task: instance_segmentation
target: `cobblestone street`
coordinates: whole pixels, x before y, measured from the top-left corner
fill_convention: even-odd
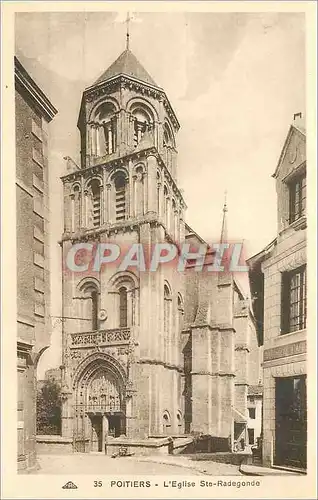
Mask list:
[[[193,461],[186,457],[172,456],[137,457],[113,458],[100,454],[76,454],[69,455],[38,455],[38,462],[40,467],[36,474],[85,474],[136,475],[140,474],[149,475],[177,475],[181,476],[192,475],[211,475],[215,476],[234,475],[241,475],[237,466],[207,461],[201,462]]]

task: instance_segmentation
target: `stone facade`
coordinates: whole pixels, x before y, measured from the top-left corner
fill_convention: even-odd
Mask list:
[[[263,367],[264,371],[263,444],[263,457],[265,465],[277,465],[301,468],[306,468],[306,388],[306,292],[306,214],[305,209],[306,193],[305,189],[306,169],[306,142],[305,131],[301,123],[294,122],[290,129],[274,177],[276,181],[278,224],[278,234],[276,239],[257,255],[250,259],[252,287],[259,295],[255,298],[257,313],[263,310],[263,341],[259,334],[260,341],[264,343]],[[277,442],[283,426],[280,406],[285,405],[285,414],[295,411],[295,402],[287,402],[279,392],[279,388],[284,382],[302,387],[298,395],[301,400],[297,408],[300,416],[295,425],[297,429],[297,436],[291,432],[285,443]],[[295,217],[295,185],[299,192],[297,210]],[[295,276],[295,281],[291,282],[291,276]],[[263,308],[256,303],[263,302]],[[264,293],[258,293],[262,288]],[[285,286],[288,279],[289,286]],[[259,286],[261,280],[263,285]],[[285,460],[281,455],[285,455]]]
[[[98,269],[90,264],[84,269],[83,259],[77,262],[78,268],[70,270],[68,263],[76,244],[87,244],[88,255],[95,251],[95,244],[117,244],[124,253],[136,243],[151,253],[156,244],[189,242],[197,247],[204,241],[185,223],[185,202],[178,186],[176,136],[179,123],[164,91],[156,85],[130,51],[126,50],[94,85],[84,91],[78,125],[81,137],[81,167],[67,158],[67,174],[63,177],[65,226],[61,243],[63,255],[63,292],[62,433],[64,438],[73,438],[74,451],[104,450],[106,435],[116,439],[124,436],[139,443],[146,439],[196,432],[222,438],[231,446],[234,438],[234,423],[238,410],[243,424],[242,431],[246,431],[247,412],[248,362],[252,339],[255,334],[254,321],[249,305],[232,276],[220,279],[216,273],[196,272],[190,264],[181,272],[174,262],[159,267],[156,273],[131,266],[128,270],[121,270],[121,258]]]
[[[17,338],[18,401],[17,405],[18,419],[18,469],[23,470],[35,466],[36,422],[36,365],[41,354],[50,344],[50,325],[49,321],[50,309],[48,243],[49,219],[48,163],[47,154],[48,148],[47,125],[57,112],[17,59],[15,59],[15,84],[16,142],[16,195],[17,225],[16,229],[17,243]]]

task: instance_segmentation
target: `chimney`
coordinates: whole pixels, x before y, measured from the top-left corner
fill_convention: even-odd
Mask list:
[[[293,115],[293,119],[295,122],[297,118],[301,119],[302,117],[302,113],[300,112],[296,113]]]

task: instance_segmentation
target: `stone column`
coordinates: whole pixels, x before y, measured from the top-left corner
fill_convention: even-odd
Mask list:
[[[70,196],[71,204],[71,232],[74,232],[75,230],[75,195],[73,192]]]
[[[91,154],[91,128],[89,122],[86,127],[86,156],[85,161],[86,159],[86,163],[85,167],[88,167],[89,165],[89,161]]]
[[[146,206],[147,213],[156,214],[157,212],[157,173],[157,160],[155,156],[151,155],[147,157],[147,168],[148,194],[147,198],[148,198],[147,208]]]
[[[67,385],[62,388],[61,397],[62,402],[61,429],[62,437],[71,438],[73,437],[73,420],[72,409],[73,411],[72,404],[72,393],[69,389]]]
[[[105,452],[105,446],[107,443],[107,439],[109,427],[109,423],[107,418],[106,415],[103,415],[102,418],[102,431],[101,429],[102,435],[102,451]]]
[[[83,177],[81,177],[81,201],[80,212],[80,228],[85,228],[85,195],[84,184],[85,182]]]
[[[106,186],[105,207],[104,206],[105,212],[105,221],[106,223],[110,223],[112,222],[111,211],[111,188],[112,186],[109,182]]]

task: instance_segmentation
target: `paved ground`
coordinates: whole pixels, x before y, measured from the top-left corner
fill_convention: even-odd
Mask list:
[[[185,457],[174,456],[152,457],[131,457],[113,458],[100,454],[83,454],[77,453],[70,455],[38,455],[38,461],[41,468],[35,473],[40,474],[83,474],[120,475],[124,474],[139,475],[177,475],[181,476],[190,475],[211,475],[215,476],[222,475],[241,475],[237,466],[213,462],[197,462],[190,460]]]

